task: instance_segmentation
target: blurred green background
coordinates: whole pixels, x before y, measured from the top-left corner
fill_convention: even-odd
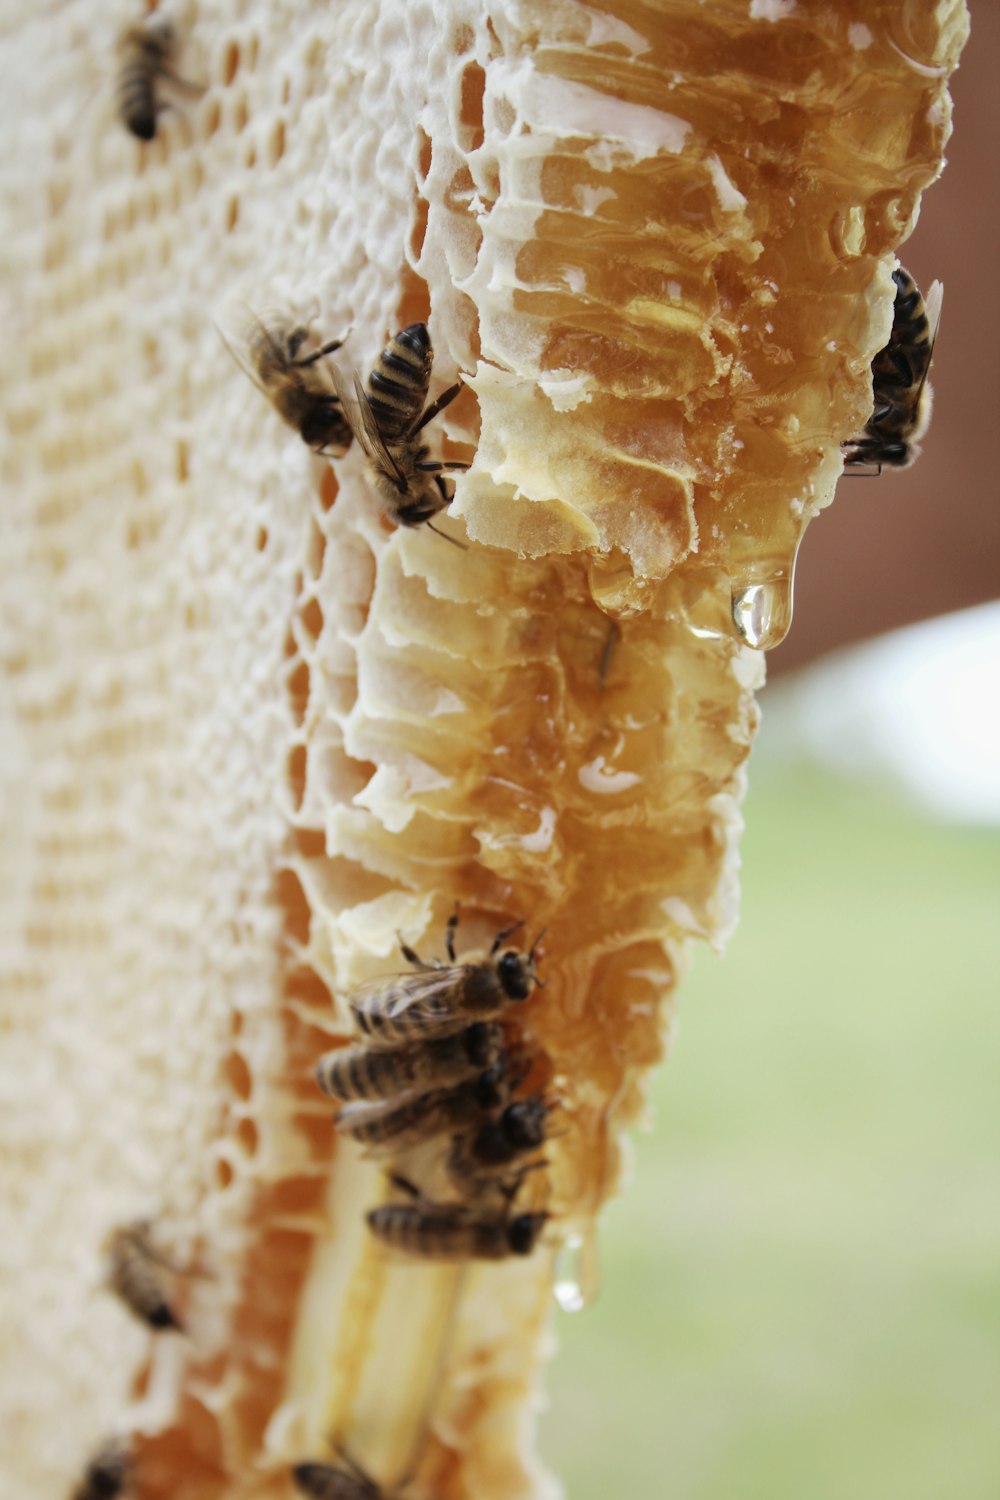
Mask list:
[[[676,1043],[651,1092],[655,1133],[636,1132],[634,1178],[603,1218],[600,1241],[603,1287],[596,1304],[579,1315],[556,1314],[560,1350],[548,1379],[552,1405],[542,1422],[541,1451],[575,1500],[943,1500],[996,1500],[1000,1493],[1000,832],[942,826],[875,791],[842,784],[820,771],[776,771],[754,758],[743,847],[742,920],[724,961],[701,950],[680,996]]]

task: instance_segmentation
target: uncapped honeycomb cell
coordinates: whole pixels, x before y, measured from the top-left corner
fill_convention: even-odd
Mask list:
[[[289,1494],[289,1465],[329,1459],[338,1440],[388,1488],[410,1477],[415,1500],[520,1500],[557,1491],[532,1456],[533,1409],[553,1299],[581,1306],[599,1281],[595,1215],[621,1176],[624,1131],[641,1112],[645,1073],[662,1056],[690,939],[722,944],[736,918],[740,807],[766,647],[789,628],[795,551],[871,409],[870,365],[891,327],[894,264],[951,129],[946,84],[968,29],[962,0],[720,1],[360,0],[173,4],[184,90],[167,90],[156,140],[140,144],[113,118],[113,48],[119,15],[78,0],[28,7],[0,0],[0,118],[5,128],[2,390],[0,991],[4,1225],[0,1246],[2,1489],[13,1500],[67,1492],[104,1441],[129,1435],[142,1500],[243,1500]],[[398,967],[398,937],[437,957],[456,900],[463,954],[521,916],[545,981],[517,1018],[542,1086],[559,1100],[559,1133],[523,1194],[552,1215],[534,1255],[493,1265],[424,1264],[386,1257],[364,1225],[385,1190],[374,1164],[341,1141],[312,1079],[316,1058],[347,1035],[350,986]],[[358,443],[332,467],[310,452],[229,356],[218,332],[232,304],[283,310],[321,341],[348,333],[337,365],[364,374],[398,328],[427,320],[434,345],[433,397],[461,375],[465,389],[425,433],[434,455],[468,463],[440,529],[395,530],[379,507]],[[150,1337],[101,1286],[107,1231],[149,1217],[179,1267],[186,1336]]]

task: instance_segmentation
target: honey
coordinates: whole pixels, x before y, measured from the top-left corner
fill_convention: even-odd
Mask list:
[[[893,260],[940,165],[951,122],[946,87],[968,30],[962,0],[847,0],[821,7],[771,0],[583,5],[571,0],[356,0],[331,8],[181,5],[186,69],[211,82],[199,104],[165,115],[149,148],[125,136],[101,102],[67,125],[107,58],[67,5],[71,45],[59,46],[1,0],[0,20],[18,64],[8,106],[25,131],[10,154],[5,265],[18,286],[0,366],[7,419],[3,650],[10,688],[2,779],[11,815],[0,862],[0,1010],[11,1039],[9,1187],[31,1234],[4,1242],[18,1357],[1,1396],[24,1441],[0,1459],[12,1500],[68,1488],[107,1431],[129,1431],[143,1496],[245,1500],[286,1492],[293,1463],[329,1460],[338,1441],[381,1482],[442,1500],[523,1500],[543,1487],[531,1451],[531,1409],[554,1304],[582,1309],[599,1285],[598,1212],[620,1179],[624,1132],[640,1115],[647,1072],[662,1056],[691,939],[721,944],[736,920],[740,811],[764,657],[791,626],[795,560],[808,522],[833,496],[845,442],[871,415],[871,361],[891,326]],[[456,900],[469,952],[515,917],[545,931],[541,989],[518,1018],[545,1088],[559,1100],[558,1128],[523,1196],[551,1213],[542,1247],[525,1261],[453,1266],[392,1259],[366,1232],[364,1215],[386,1191],[376,1168],[336,1134],[311,1078],[316,1057],[347,1031],[350,986],[399,967],[398,936],[432,954]],[[211,318],[228,298],[286,309],[304,328],[352,331],[337,359],[365,374],[395,329],[427,318],[435,350],[431,399],[460,375],[468,388],[431,428],[433,455],[472,463],[441,525],[468,550],[385,522],[356,449],[329,469],[264,404],[221,349]],[[95,1300],[89,1254],[106,1230],[151,1211],[206,1270],[191,1282],[188,1343],[151,1347]]]

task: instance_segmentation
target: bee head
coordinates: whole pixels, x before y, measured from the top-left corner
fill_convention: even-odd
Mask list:
[[[526,1255],[531,1253],[548,1217],[545,1212],[521,1214],[510,1221],[507,1227],[507,1242],[512,1254]]]
[[[502,953],[497,961],[497,972],[502,987],[507,998],[513,1001],[522,1001],[528,998],[534,986],[543,987],[537,976],[536,963],[536,956],[541,939],[544,935],[544,928],[538,935],[528,953],[522,954],[510,949]]]
[[[335,423],[339,429],[340,403],[335,396],[317,396],[309,402],[309,410],[299,430],[304,444],[311,449],[319,449],[329,443],[340,440],[340,434],[330,434],[331,423]]]
[[[503,1135],[510,1145],[522,1150],[534,1148],[544,1143],[546,1135],[547,1104],[542,1095],[536,1095],[508,1106],[501,1118]]]
[[[322,1484],[329,1474],[328,1466],[314,1462],[305,1462],[293,1466],[292,1475],[295,1484],[305,1495],[319,1493]]]
[[[111,1500],[120,1494],[128,1478],[131,1466],[130,1454],[125,1450],[117,1447],[109,1447],[100,1453],[88,1466],[86,1473],[89,1490],[99,1500]]]

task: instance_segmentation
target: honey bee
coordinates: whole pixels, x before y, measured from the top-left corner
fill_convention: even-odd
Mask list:
[[[526,1000],[536,985],[540,986],[534,961],[544,930],[539,933],[527,955],[511,949],[499,951],[506,940],[524,924],[520,921],[498,933],[485,961],[458,963],[453,942],[458,919],[457,911],[447,923],[446,948],[451,964],[425,963],[407,944],[401,944],[401,953],[417,972],[379,978],[355,989],[348,999],[355,1033],[375,1049],[426,1041],[464,1029],[472,1019],[494,1019],[511,1004]]]
[[[455,383],[425,408],[434,354],[426,324],[416,323],[400,331],[384,349],[369,376],[367,390],[355,373],[353,397],[340,373],[334,375],[345,413],[366,455],[374,482],[388,516],[401,526],[414,527],[426,523],[450,503],[442,472],[465,470],[470,465],[455,461],[428,461],[429,448],[417,440],[419,432],[454,400],[461,390],[461,382]]]
[[[155,138],[158,114],[163,107],[158,98],[159,83],[165,78],[173,86],[187,93],[202,93],[201,88],[177,76],[170,68],[177,50],[176,30],[164,17],[152,17],[145,24],[128,26],[120,33],[117,47],[118,69],[116,80],[116,108],[119,119],[136,138],[147,142]]]
[[[108,1263],[108,1284],[134,1315],[154,1330],[183,1329],[169,1301],[161,1273],[162,1269],[174,1270],[153,1248],[150,1238],[150,1227],[147,1221],[138,1221],[111,1231],[106,1244]]]
[[[292,1470],[293,1480],[300,1492],[311,1500],[390,1500],[381,1487],[341,1450],[340,1457],[346,1468],[339,1467],[319,1462],[307,1462],[296,1465]]]
[[[220,336],[235,360],[285,421],[316,454],[341,458],[352,442],[351,429],[345,417],[335,388],[318,362],[342,346],[344,338],[327,341],[311,352],[302,356],[301,351],[309,336],[305,328],[291,325],[278,315],[272,315],[267,323],[247,309],[238,333],[238,347],[234,346],[219,328]]]
[[[327,1095],[344,1101],[389,1099],[421,1089],[426,1090],[462,1081],[470,1075],[492,1067],[499,1059],[503,1033],[497,1024],[478,1022],[456,1034],[418,1045],[393,1049],[373,1050],[360,1045],[324,1053],[317,1063],[316,1076],[319,1087]]]
[[[525,1156],[538,1150],[546,1141],[548,1116],[553,1106],[542,1095],[536,1095],[510,1104],[497,1118],[486,1121],[471,1135],[455,1136],[448,1162],[448,1172],[453,1184],[464,1192],[474,1191],[506,1173]]]
[[[873,463],[879,473],[884,465],[900,468],[910,465],[919,455],[918,443],[926,431],[931,417],[932,392],[927,380],[940,317],[942,294],[941,282],[933,282],[925,303],[911,275],[901,266],[892,273],[896,288],[892,329],[888,345],[872,361],[874,411],[861,434],[846,444],[845,468]]]
[[[504,1057],[476,1078],[448,1090],[437,1090],[394,1105],[383,1103],[349,1103],[337,1115],[337,1131],[366,1146],[371,1155],[396,1154],[443,1134],[480,1124],[483,1115],[506,1105],[518,1079],[510,1076],[508,1061]]]
[[[122,1492],[128,1480],[132,1460],[127,1450],[118,1444],[108,1444],[88,1464],[80,1481],[72,1492],[72,1500],[115,1500]]]
[[[480,1215],[460,1204],[436,1204],[423,1202],[418,1191],[403,1179],[394,1178],[395,1184],[409,1192],[417,1201],[384,1205],[368,1212],[366,1217],[371,1232],[390,1247],[424,1258],[445,1259],[503,1259],[513,1255],[524,1256],[532,1253],[549,1215],[545,1212],[511,1213],[512,1192],[500,1214]]]

